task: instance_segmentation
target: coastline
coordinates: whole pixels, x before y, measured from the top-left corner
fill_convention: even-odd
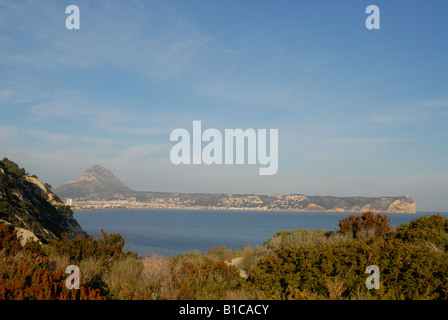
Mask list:
[[[289,209],[283,209],[253,208],[249,207],[247,208],[225,207],[202,207],[198,206],[190,207],[172,207],[174,208],[166,207],[129,207],[125,206],[119,207],[104,207],[88,208],[84,208],[73,206],[72,209],[74,211],[89,211],[112,210],[167,210],[165,211],[174,210],[181,210],[210,211],[252,211],[275,212],[298,212],[317,213],[321,212],[336,213],[359,213],[363,212],[358,210],[359,211],[333,210],[311,210]],[[418,211],[412,212],[396,212],[378,211],[374,211],[375,213],[388,214],[418,214]]]

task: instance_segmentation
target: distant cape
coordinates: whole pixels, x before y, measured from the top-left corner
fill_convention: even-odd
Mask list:
[[[62,198],[70,198],[76,201],[128,201],[126,205],[120,204],[119,206],[127,208],[170,208],[181,209],[185,208],[194,209],[241,209],[264,210],[316,211],[327,212],[361,212],[370,211],[386,213],[416,213],[416,202],[408,196],[356,197],[312,196],[300,194],[278,194],[272,195],[238,194],[194,193],[157,192],[147,191],[135,191],[127,186],[109,170],[98,165],[94,165],[85,171],[77,178],[68,182],[53,191]],[[116,203],[109,203],[109,207],[117,207]],[[101,208],[96,203],[94,208]]]

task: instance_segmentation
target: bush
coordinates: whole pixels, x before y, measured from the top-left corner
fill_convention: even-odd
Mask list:
[[[64,269],[52,270],[51,265],[46,257],[32,257],[28,255],[20,257],[11,257],[5,258],[0,266],[0,299],[5,300],[9,299],[20,300],[93,300],[105,299],[100,294],[98,289],[92,288],[87,282],[81,282],[79,290],[68,290],[65,285],[65,281],[67,277]]]
[[[237,251],[239,252],[242,259],[240,264],[238,265],[245,271],[246,271],[257,264],[260,259],[268,254],[269,254],[269,250],[265,247],[260,247],[252,248],[251,246],[247,246]]]
[[[398,237],[408,242],[421,243],[428,242],[432,243],[444,251],[448,251],[448,218],[443,217],[439,214],[431,215],[423,216],[408,223],[404,224],[398,228]]]
[[[338,243],[352,240],[351,234],[346,233],[344,234],[319,230],[312,230],[300,228],[293,231],[288,231],[284,230],[277,233],[265,243],[268,247],[274,250],[281,248],[292,247],[315,246],[326,246],[333,245]]]
[[[328,247],[289,247],[276,251],[274,256],[264,258],[253,268],[249,272],[248,284],[253,288],[264,291],[269,298],[278,299],[300,299],[304,298],[323,299],[337,298],[354,299],[363,295],[375,299],[447,299],[448,287],[448,266],[445,256],[436,252],[425,250],[422,246],[404,242],[400,239],[385,239],[377,238],[370,241],[356,239],[350,242],[342,243]],[[366,277],[365,270],[368,265],[377,265],[380,270],[380,290],[368,291],[365,285]]]
[[[285,299],[293,298],[297,295],[308,295],[312,293],[317,297],[328,298],[327,282],[332,279],[340,279],[344,281],[345,292],[348,296],[348,290],[360,288],[364,284],[363,279],[359,275],[363,273],[367,265],[374,264],[371,253],[373,249],[364,242],[358,240],[345,244],[340,244],[333,247],[288,247],[276,251],[274,256],[261,259],[257,266],[249,270],[249,276],[248,281],[257,289],[262,290],[271,298],[276,299],[280,298]]]
[[[22,247],[20,242],[18,238],[17,237],[17,233],[12,225],[7,225],[3,223],[0,223],[0,252],[4,255],[12,255],[22,250]]]
[[[57,206],[57,210],[62,213],[69,214],[73,215],[74,214],[70,206],[68,205],[60,204],[58,205]]]
[[[388,218],[386,214],[378,214],[375,216],[373,212],[369,211],[362,214],[361,216],[357,215],[352,215],[346,218],[339,220],[339,226],[340,232],[345,233],[351,234],[355,238],[359,237],[362,233],[365,238],[367,232],[372,232],[372,236],[383,236],[391,231],[389,224],[390,219]]]
[[[213,246],[212,249],[207,251],[205,255],[211,259],[216,260],[227,260],[232,258],[233,253],[231,250],[224,246]]]
[[[63,234],[61,240],[56,240],[51,243],[52,248],[60,254],[67,255],[72,262],[76,263],[89,257],[95,257],[100,260],[101,260],[104,265],[109,264],[115,259],[121,258],[127,255],[137,255],[134,253],[127,253],[123,252],[123,249],[125,242],[123,238],[120,234],[112,234],[108,235],[101,229],[101,238],[96,239],[91,236],[85,237],[79,235],[75,238],[71,238],[70,234]]]
[[[56,300],[79,299],[105,299],[101,295],[99,289],[93,287],[87,282],[80,282],[80,290],[68,290],[65,285],[66,276],[65,269],[56,267],[43,252],[39,244],[35,243],[29,243],[22,247],[18,239],[14,228],[0,223],[0,300],[18,299],[21,300]]]
[[[239,271],[236,267],[227,265],[224,260],[215,261],[205,256],[198,259],[189,259],[188,256],[177,258],[173,269],[174,278],[172,282],[172,289],[177,292],[177,299],[184,299],[188,300],[197,299],[222,299],[227,292],[237,289],[240,285]]]
[[[16,163],[12,161],[7,158],[3,158],[2,162],[1,160],[0,163],[0,167],[4,168],[5,169],[16,178],[19,179],[20,179],[24,176],[28,175],[28,174],[24,168],[20,168]]]

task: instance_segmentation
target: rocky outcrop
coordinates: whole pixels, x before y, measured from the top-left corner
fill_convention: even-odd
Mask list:
[[[63,233],[68,233],[74,236],[79,235],[87,236],[73,216],[73,212],[70,207],[66,206],[47,186],[42,183],[35,177],[30,177],[25,170],[20,168],[13,162],[7,159],[3,159],[0,163],[0,219],[13,225],[21,236],[28,238],[32,238],[36,237],[43,243],[60,238]]]
[[[412,199],[408,198],[406,199],[398,199],[392,202],[389,206],[386,212],[387,213],[415,213],[416,211],[416,204]]]
[[[19,227],[15,227],[15,230],[17,234],[17,237],[23,246],[24,245],[27,243],[28,239],[29,240],[37,242],[40,244],[42,244],[42,243],[38,237],[32,232],[26,229]],[[0,219],[0,223],[2,223],[7,225],[11,225],[11,223],[5,220]]]
[[[380,213],[416,213],[416,204],[414,200],[408,196],[396,197],[324,197],[306,196],[308,201],[316,205],[323,207],[328,212],[365,212],[370,211]],[[311,208],[309,208],[313,211],[317,211]]]
[[[320,212],[325,211],[327,210],[323,207],[319,205],[313,204],[315,203],[310,203],[305,209],[305,210],[310,211],[318,211]]]

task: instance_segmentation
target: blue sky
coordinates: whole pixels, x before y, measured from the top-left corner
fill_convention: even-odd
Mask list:
[[[392,196],[409,195],[414,198],[420,211],[448,211],[448,26],[446,19],[448,4],[444,1],[321,0],[317,1],[252,0],[82,1],[0,1],[0,157],[8,157],[53,186],[61,185],[96,163],[114,171],[129,187],[139,190],[194,192],[259,193],[301,193],[311,195],[357,196]],[[201,120],[203,128],[259,128],[279,130],[279,170],[275,176],[258,176],[258,165],[173,165],[169,160],[171,131],[177,128],[191,129],[193,120]],[[67,31],[65,7],[75,3],[80,9],[81,29]],[[372,3],[380,8],[381,30],[367,30],[365,8]]]

